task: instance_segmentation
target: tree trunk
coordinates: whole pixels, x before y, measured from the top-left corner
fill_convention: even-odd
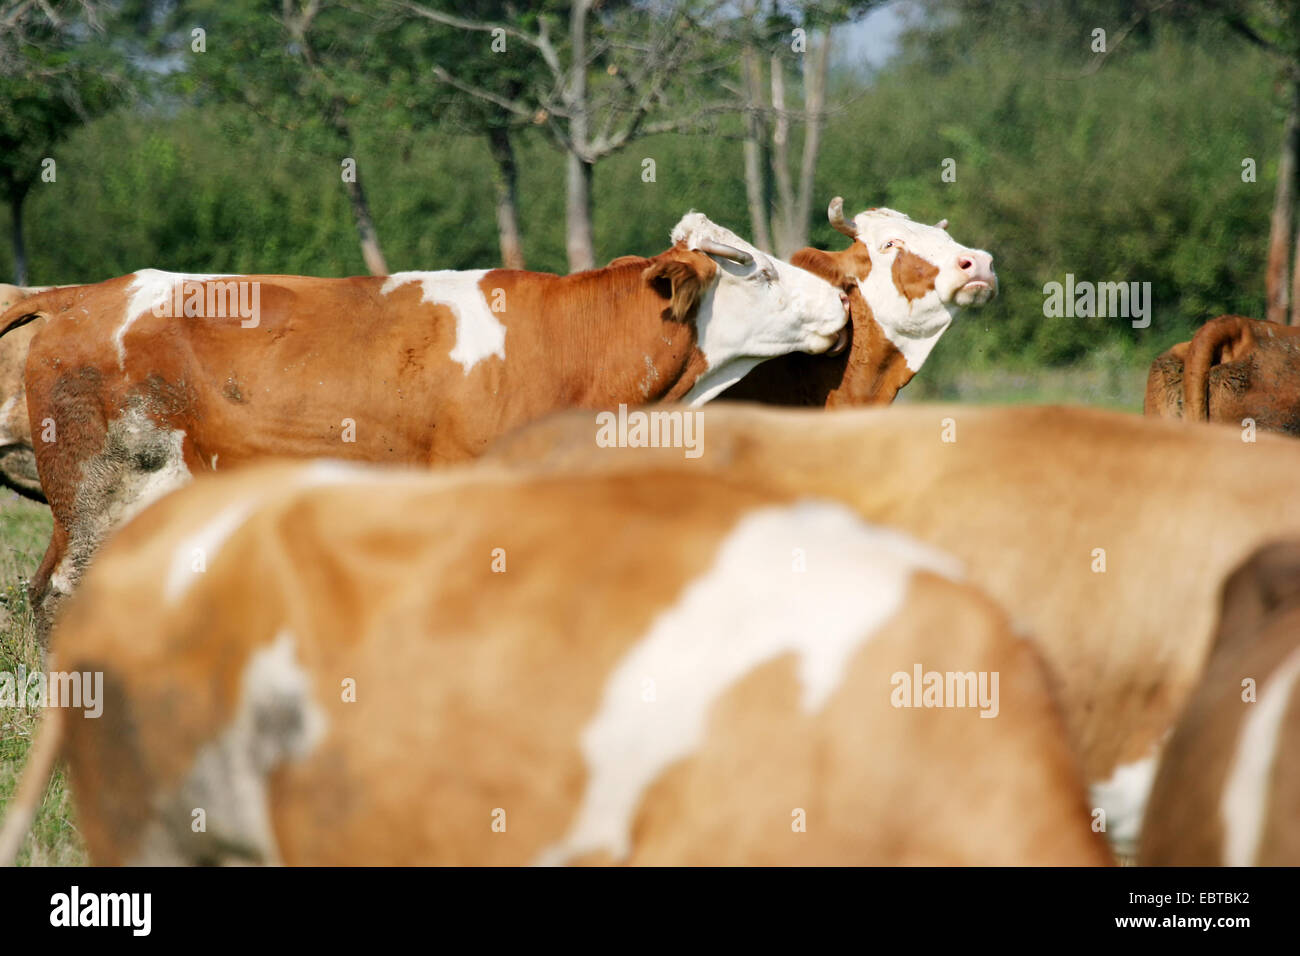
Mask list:
[[[370,274],[377,276],[388,275],[389,271],[382,252],[361,177],[360,164],[356,161],[353,178],[344,180],[351,206],[365,264]],[[345,106],[342,98],[336,98],[333,103],[330,121],[348,156],[356,159],[356,149],[350,126],[345,116]]]
[[[353,180],[345,183],[348,193],[366,267],[371,275],[388,275],[389,271],[380,246],[361,179],[359,168]]]
[[[1300,326],[1300,231],[1295,236],[1294,246],[1295,256],[1292,269],[1292,284],[1290,308],[1290,326]]]
[[[1290,104],[1286,120],[1271,222],[1266,278],[1266,318],[1270,321],[1286,324],[1288,320],[1288,262],[1290,258],[1297,156],[1300,151],[1300,83],[1293,81]]]
[[[571,64],[566,101],[571,114],[569,128],[570,140],[567,158],[566,183],[566,247],[570,272],[594,268],[595,258],[591,219],[592,213],[591,186],[593,167],[587,160],[589,141],[587,86],[586,19],[591,7],[591,0],[574,0],[570,15]]]
[[[488,132],[489,147],[496,165],[496,173],[494,180],[497,225],[503,269],[525,269],[525,262],[518,216],[517,195],[517,165],[508,129],[493,127]]]
[[[769,224],[770,208],[770,187],[767,157],[765,151],[766,129],[761,68],[758,51],[748,42],[742,49],[741,59],[744,96],[745,122],[743,146],[744,174],[753,243],[766,252],[774,251]]]
[[[830,27],[819,30],[819,42],[808,54],[805,71],[805,100],[804,104],[805,132],[802,152],[798,196],[789,238],[792,245],[790,252],[808,245],[808,232],[813,202],[813,194],[821,135],[824,123],[824,113],[830,49]]]
[[[595,258],[591,218],[592,211],[591,186],[593,167],[571,152],[567,155],[567,166],[566,247],[570,272],[576,272],[594,268]]]
[[[1293,188],[1300,176],[1300,129],[1300,77],[1293,80],[1293,93],[1292,104],[1288,119],[1291,135],[1283,149],[1289,149]],[[1290,307],[1290,326],[1300,326],[1300,231],[1294,235],[1294,260],[1292,270],[1292,283]]]
[[[14,283],[19,286],[26,286],[28,278],[28,266],[23,231],[23,220],[22,216],[25,197],[25,189],[13,193],[10,203],[13,257],[14,261]]]
[[[782,56],[778,54],[771,57],[771,101],[774,114],[772,144],[772,157],[776,188],[777,208],[774,225],[776,255],[786,260],[799,246],[794,243],[795,192],[789,164],[789,117],[786,103],[784,65]]]

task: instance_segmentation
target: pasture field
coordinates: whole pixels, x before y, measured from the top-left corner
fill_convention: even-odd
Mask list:
[[[26,597],[26,581],[39,564],[50,534],[51,518],[48,508],[6,490],[0,490],[0,671],[16,675],[22,666],[28,674],[40,666],[33,619]],[[84,865],[85,853],[72,816],[73,810],[63,770],[58,771],[17,861],[19,865]],[[36,715],[21,708],[0,707],[0,807],[6,807],[11,799],[36,726]]]

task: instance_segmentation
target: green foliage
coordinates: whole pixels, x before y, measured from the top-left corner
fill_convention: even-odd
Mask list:
[[[0,71],[0,198],[7,202],[20,201],[41,174],[41,163],[59,143],[82,124],[104,113],[122,101],[127,94],[124,59],[108,44],[87,41],[88,27],[76,18],[75,9],[59,10],[61,28],[42,20],[32,25],[18,56]]]
[[[934,30],[870,81],[847,69],[836,79],[817,179],[818,203],[843,194],[850,209],[886,204],[928,222],[947,217],[958,240],[993,252],[1002,292],[990,307],[966,313],[940,345],[917,386],[942,390],[963,372],[989,367],[1069,364],[1095,353],[1139,366],[1207,318],[1223,312],[1262,314],[1265,247],[1281,125],[1272,61],[1220,25],[1168,24],[1122,46],[1098,70],[1087,72],[1090,13],[1057,30],[1058,42],[1036,45],[998,23],[974,31],[949,18],[961,41]],[[339,172],[339,143],[308,129],[318,101],[306,99],[296,121],[286,93],[287,128],[236,106],[181,99],[156,108],[133,105],[75,131],[58,151],[59,182],[34,186],[27,214],[33,283],[97,280],[146,266],[197,271],[357,274],[364,270]],[[482,267],[497,262],[491,163],[482,135],[459,135],[441,123],[403,122],[415,105],[433,110],[434,93],[418,90],[417,55],[408,51],[385,62],[408,60],[402,84],[356,87],[356,156],[367,183],[377,228],[391,269]],[[738,118],[729,117],[712,136],[661,135],[637,141],[596,167],[594,236],[601,258],[662,250],[673,222],[692,207],[747,233]],[[565,270],[562,157],[541,130],[528,126],[517,134],[522,228],[529,266],[550,271]],[[1152,326],[1138,331],[1123,319],[1045,319],[1043,285],[1070,273],[1080,280],[1150,282],[1155,298]],[[813,243],[840,249],[844,241],[818,215]],[[1241,162],[1249,156],[1258,164],[1257,183],[1243,183]],[[939,177],[944,158],[956,160],[956,182]],[[644,158],[655,159],[656,182],[641,181]],[[260,15],[269,39],[278,25],[264,8]],[[208,34],[210,57],[224,34]],[[8,249],[0,247],[0,271],[8,267]],[[953,52],[936,65],[935,48]]]

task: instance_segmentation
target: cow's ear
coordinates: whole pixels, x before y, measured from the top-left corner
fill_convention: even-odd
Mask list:
[[[642,278],[659,296],[670,301],[665,317],[682,322],[687,322],[693,318],[711,273],[705,275],[705,267],[713,265],[706,258],[703,264],[676,258],[667,258],[655,262],[643,271]]]
[[[831,284],[846,291],[857,286],[853,277],[848,276],[840,265],[837,257],[827,252],[808,247],[796,251],[790,259],[792,264],[824,279]]]

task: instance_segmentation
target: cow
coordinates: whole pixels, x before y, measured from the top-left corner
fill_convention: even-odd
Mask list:
[[[0,316],[0,329],[47,314],[48,324],[32,344],[26,373],[30,420],[51,423],[52,437],[35,448],[41,483],[55,517],[51,542],[29,589],[43,645],[56,605],[71,590],[103,536],[150,501],[190,480],[192,475],[268,457],[334,457],[389,463],[437,464],[470,459],[501,433],[551,411],[571,406],[594,408],[657,400],[708,401],[763,359],[794,349],[821,351],[847,346],[847,296],[821,278],[766,255],[695,211],[673,227],[673,247],[660,255],[567,276],[505,270],[420,272],[339,280],[280,276],[194,277],[147,270],[99,284],[45,293]]]
[[[914,376],[963,306],[984,306],[997,292],[997,280],[989,253],[960,245],[947,234],[947,219],[933,227],[915,222],[903,214],[887,208],[873,208],[846,220],[841,196],[831,201],[827,214],[832,225],[852,240],[849,248],[831,253],[807,247],[795,253],[791,262],[824,278],[849,292],[852,308],[850,349],[837,355],[786,355],[765,363],[724,393],[725,399],[778,405],[840,407],[855,405],[887,405]]]
[[[1148,865],[1300,865],[1300,702],[1300,540],[1290,539],[1264,545],[1230,576],[1223,588],[1218,628],[1206,667],[1164,750],[1154,781],[1139,850],[1139,862]]]
[[[1256,428],[1300,436],[1300,328],[1233,315],[1223,315],[1204,324],[1189,342],[1179,343],[1156,358],[1151,365],[1144,400],[1144,412],[1153,416],[1246,425],[1249,418]]]
[[[0,340],[0,483],[26,497],[39,502],[45,502],[38,477],[25,397],[24,370],[31,340],[44,324],[44,320],[37,320]],[[0,284],[0,314],[22,300],[46,290],[51,287],[28,287]]]
[[[49,666],[55,674],[103,674],[98,717],[84,707],[47,707],[0,842],[0,857],[11,859],[54,760],[65,756],[81,834],[94,864],[279,863],[291,865],[542,864],[1107,864],[1111,858],[1089,815],[1081,775],[1037,651],[947,555],[860,520],[843,505],[763,492],[713,476],[669,472],[553,479],[473,465],[424,472],[315,460],[208,476],[155,503],[109,539],[57,622]]]
[[[836,499],[856,509],[866,520],[898,528],[966,562],[971,578],[1033,635],[1060,684],[1062,705],[1098,807],[1107,811],[1107,836],[1130,855],[1161,742],[1173,725],[1205,662],[1217,610],[1213,594],[1236,563],[1273,535],[1300,532],[1300,498],[1293,489],[1300,467],[1300,443],[1268,433],[1244,443],[1239,430],[1214,426],[1192,429],[1177,423],[1078,407],[986,408],[923,404],[826,412],[716,402],[699,411],[702,439],[697,457],[686,457],[680,448],[597,447],[591,415],[570,411],[500,440],[487,459],[559,474],[658,467],[724,474],[739,484]]]

